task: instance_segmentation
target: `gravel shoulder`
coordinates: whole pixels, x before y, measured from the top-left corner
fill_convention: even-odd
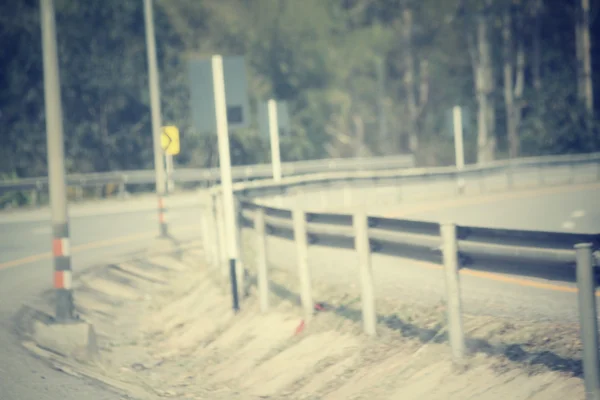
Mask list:
[[[54,363],[66,372],[87,376],[111,385],[128,397],[141,400],[169,397],[188,399],[409,399],[574,399],[584,399],[581,375],[581,349],[576,325],[526,321],[519,322],[483,316],[465,315],[464,319],[470,353],[467,366],[459,369],[452,365],[446,338],[444,304],[423,306],[408,300],[401,302],[378,298],[378,338],[368,338],[361,333],[359,293],[345,287],[314,284],[314,298],[323,306],[308,324],[302,324],[295,273],[271,267],[271,311],[265,314],[258,313],[252,266],[249,262],[248,297],[243,300],[241,313],[232,313],[227,285],[220,272],[202,262],[202,250],[196,246],[167,255],[152,255],[93,269],[80,276],[75,290],[78,312],[96,326],[102,358],[94,363],[83,364],[35,349],[28,340],[26,330],[21,332],[25,346]]]

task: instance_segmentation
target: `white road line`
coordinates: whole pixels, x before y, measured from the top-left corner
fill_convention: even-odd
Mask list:
[[[585,216],[585,210],[576,210],[572,212],[571,218],[581,218]]]
[[[575,227],[575,223],[571,221],[565,221],[564,223],[563,221],[562,228],[564,229],[573,230]]]

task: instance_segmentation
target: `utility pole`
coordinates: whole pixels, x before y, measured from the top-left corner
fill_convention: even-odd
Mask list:
[[[66,180],[64,162],[64,144],[59,72],[57,50],[55,20],[54,0],[40,0],[43,59],[44,89],[48,166],[49,188],[53,234],[54,286],[56,290],[56,320],[60,322],[68,321],[74,319],[74,307],[72,289],[72,270],[71,265]]]
[[[163,160],[163,151],[161,145],[161,116],[160,93],[156,51],[153,12],[152,0],[144,0],[145,29],[148,67],[152,127],[152,131],[156,180],[156,191],[158,198],[158,212],[160,228],[160,237],[168,237],[168,232],[167,225],[165,216],[166,208],[164,204],[164,199],[166,192],[166,179],[165,168]]]

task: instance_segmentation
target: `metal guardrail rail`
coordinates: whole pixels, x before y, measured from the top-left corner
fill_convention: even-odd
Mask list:
[[[476,178],[501,174],[505,179],[507,189],[511,190],[513,178],[532,168],[544,170],[543,176],[567,170],[566,182],[582,181],[575,176],[578,167],[585,167],[590,181],[600,181],[600,154],[548,157],[498,162],[484,166],[472,166],[460,171],[453,168],[416,169],[400,171],[380,171],[319,174],[285,178],[280,181],[257,181],[235,184],[234,189],[238,202],[237,237],[227,237],[225,224],[219,211],[220,187],[210,189],[203,226],[207,241],[207,257],[216,265],[224,265],[226,254],[223,244],[232,240],[241,246],[241,228],[252,228],[256,235],[256,261],[261,310],[265,311],[269,308],[268,285],[267,235],[295,241],[302,306],[309,320],[313,310],[308,253],[308,246],[318,246],[356,251],[360,271],[363,326],[366,334],[376,335],[375,295],[370,256],[377,253],[439,264],[443,266],[446,283],[446,295],[450,342],[454,359],[459,363],[464,361],[466,349],[461,317],[459,269],[466,268],[577,283],[584,348],[584,353],[598,354],[597,331],[596,315],[595,282],[593,270],[600,262],[600,234],[584,234],[501,229],[369,216],[361,211],[353,214],[318,212],[308,212],[301,205],[291,209],[270,206],[257,202],[257,198],[289,194],[298,189],[304,190],[339,185],[362,185],[385,181],[399,185],[417,181],[445,179],[466,181],[466,185],[474,184]],[[584,370],[593,371],[597,358],[584,358]],[[231,270],[232,282],[236,279],[236,271]],[[597,379],[586,374],[586,379]],[[211,236],[209,232],[220,232]]]
[[[330,171],[382,170],[414,167],[414,157],[410,155],[399,155],[370,158],[359,158],[314,160],[282,163],[282,172],[284,176],[307,174],[319,172]],[[132,170],[101,173],[79,174],[68,174],[67,179],[68,186],[89,187],[110,184],[119,185],[123,191],[126,185],[154,184],[155,180],[155,170]],[[220,180],[219,168],[199,169],[181,168],[174,171],[172,178],[175,182],[182,184],[187,183],[206,184]],[[47,177],[38,177],[4,181],[0,181],[0,193],[11,191],[42,191],[47,190],[48,181]],[[271,178],[272,174],[272,168],[270,164],[245,165],[232,167],[233,180],[240,181]]]

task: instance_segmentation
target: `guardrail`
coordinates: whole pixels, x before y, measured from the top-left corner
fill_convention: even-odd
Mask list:
[[[284,176],[306,174],[325,171],[347,171],[367,169],[374,170],[409,168],[414,166],[414,157],[410,155],[399,155],[372,158],[332,159],[291,162],[282,163],[282,172]],[[155,184],[155,170],[131,170],[101,173],[79,174],[69,174],[66,181],[69,186],[82,188],[111,184],[118,185],[118,194],[124,194],[128,185],[136,185]],[[174,170],[172,178],[175,182],[182,184],[209,184],[220,180],[219,168],[199,169],[182,168]],[[47,191],[48,177],[38,177],[5,181],[0,181],[0,194],[10,191],[33,191],[38,192]],[[272,174],[272,168],[270,164],[245,165],[232,167],[232,176],[235,181],[271,178]]]
[[[485,178],[501,175],[506,189],[510,190],[518,176],[533,169],[543,171],[536,185],[561,172],[564,179],[553,183],[595,182],[600,180],[600,154],[552,157],[499,162],[481,167],[469,167],[461,171],[451,168],[439,168],[376,172],[330,173],[286,178],[279,182],[259,181],[234,184],[238,205],[237,233],[227,236],[219,187],[211,188],[206,199],[203,226],[207,256],[211,263],[227,271],[227,253],[224,244],[233,241],[244,255],[240,240],[242,228],[254,229],[256,264],[261,310],[265,313],[269,308],[269,286],[266,236],[272,236],[294,241],[304,318],[310,319],[314,311],[308,253],[310,245],[352,250],[356,252],[360,270],[362,313],[364,332],[370,335],[376,335],[375,294],[370,256],[377,253],[440,264],[445,272],[449,338],[454,359],[458,363],[464,363],[466,354],[461,312],[459,269],[466,268],[567,281],[577,281],[581,326],[584,348],[584,368],[586,387],[593,387],[594,393],[598,392],[598,334],[596,314],[594,267],[599,264],[600,234],[585,234],[498,229],[369,216],[363,210],[350,214],[306,211],[306,204],[296,204],[294,208],[275,207],[259,202],[258,198],[284,195],[299,190],[311,190],[338,184],[353,185],[386,181],[400,186],[418,182],[445,179],[457,183],[457,194],[465,193],[470,186],[480,185]],[[235,309],[238,293],[238,281],[244,277],[239,271],[230,271]]]

